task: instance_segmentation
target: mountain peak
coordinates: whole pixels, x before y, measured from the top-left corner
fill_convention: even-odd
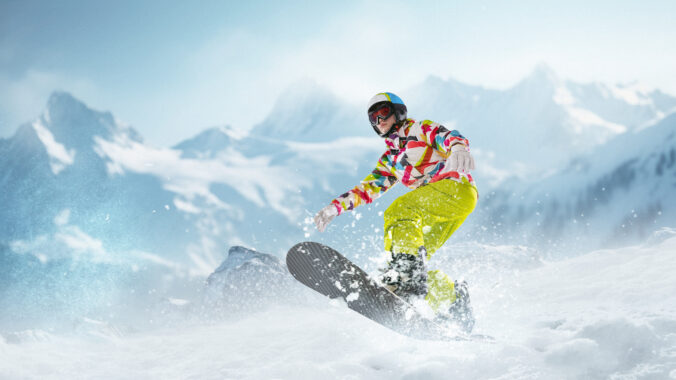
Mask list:
[[[554,70],[547,63],[543,62],[538,62],[540,63],[537,63],[532,71],[533,74],[548,75],[556,77],[556,74]]]
[[[55,91],[50,96],[47,102],[47,106],[41,118],[44,125],[54,136],[58,140],[69,146],[78,147],[89,146],[94,136],[108,138],[117,131],[124,129],[128,130],[135,140],[139,138],[138,134],[130,128],[122,128],[111,113],[98,111],[89,108],[86,104],[67,92],[61,91]]]
[[[358,136],[369,133],[370,129],[363,128],[365,111],[358,110],[344,102],[328,88],[310,79],[303,79],[293,83],[281,94],[266,119],[252,129],[251,134],[296,141],[327,141],[348,135]]]
[[[206,129],[195,136],[172,147],[183,152],[183,156],[192,158],[211,155],[217,153],[230,146],[233,145],[234,141],[240,140],[247,136],[245,133],[237,130],[228,125],[223,126],[218,126]]]
[[[62,108],[74,109],[78,108],[83,110],[88,109],[86,105],[82,102],[69,93],[64,91],[54,91],[50,96],[47,102],[47,109],[49,110],[64,109]]]
[[[526,85],[533,85],[551,87],[555,87],[559,85],[560,79],[554,70],[548,65],[546,63],[540,62],[534,68],[529,75],[524,78],[517,86]]]
[[[524,96],[529,97],[536,96],[546,98],[551,98],[557,89],[562,86],[562,81],[550,66],[541,62],[536,65],[529,75],[528,75],[514,86],[510,91],[522,94]]]

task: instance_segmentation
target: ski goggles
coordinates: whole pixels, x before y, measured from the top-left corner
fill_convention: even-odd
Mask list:
[[[372,125],[375,126],[378,124],[380,118],[384,120],[391,116],[394,112],[392,107],[389,105],[383,105],[383,106],[369,113],[369,120]]]

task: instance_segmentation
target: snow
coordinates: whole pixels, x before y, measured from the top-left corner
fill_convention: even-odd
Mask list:
[[[23,240],[19,239],[8,242],[9,247],[14,253],[22,255],[33,255],[43,264],[53,261],[68,259],[78,260],[89,263],[110,263],[136,265],[150,263],[166,268],[171,269],[177,273],[181,273],[182,266],[169,260],[165,257],[155,254],[138,250],[122,251],[112,251],[100,240],[84,232],[80,227],[69,224],[70,210],[65,209],[54,218],[55,231],[51,234],[38,235],[31,240]]]
[[[572,94],[565,86],[560,86],[556,88],[553,99],[555,103],[561,105],[566,106],[575,104],[576,100]]]
[[[572,119],[579,124],[575,131],[577,133],[581,133],[588,132],[580,126],[600,126],[615,134],[620,134],[625,132],[629,129],[625,126],[607,121],[590,111],[579,107],[568,107],[568,111]]]
[[[176,197],[173,201],[175,207],[179,210],[186,213],[191,214],[199,214],[201,211],[198,207],[194,206],[191,202],[185,201],[178,197]]]
[[[33,122],[32,126],[35,130],[41,142],[43,143],[50,158],[50,166],[54,175],[57,175],[68,166],[73,164],[76,152],[73,149],[69,150],[62,144],[56,141],[53,135],[43,124],[41,120]]]
[[[174,205],[182,210],[196,214],[200,208],[191,201],[199,197],[205,199],[209,208],[229,209],[229,205],[225,203],[210,190],[213,183],[223,183],[232,187],[243,197],[260,207],[269,206],[293,221],[297,218],[297,210],[288,206],[289,194],[298,192],[299,187],[310,187],[309,181],[295,173],[292,168],[271,165],[271,160],[267,157],[246,158],[240,153],[230,148],[218,159],[202,159],[182,158],[179,150],[154,148],[132,140],[124,135],[119,135],[112,141],[96,138],[96,150],[99,155],[108,159],[109,175],[119,175],[127,171],[155,175],[163,181],[165,189],[182,196],[174,200]]]
[[[538,379],[673,378],[676,371],[676,281],[676,231],[665,229],[656,234],[654,239],[642,245],[612,250],[601,250],[559,261],[540,260],[538,253],[526,247],[465,245],[466,257],[452,257],[449,251],[438,252],[430,263],[444,267],[452,264],[464,272],[469,283],[477,320],[477,331],[495,336],[495,342],[440,342],[416,340],[399,335],[345,308],[344,304],[330,302],[320,297],[309,297],[302,303],[278,301],[258,312],[225,316],[215,320],[206,320],[193,316],[164,327],[139,331],[113,327],[102,321],[84,321],[85,328],[78,334],[28,331],[5,335],[0,341],[0,378],[150,378],[250,379],[271,378],[296,379],[324,378],[379,379],[437,379],[460,378],[485,379]],[[169,299],[177,308],[192,304],[190,300]]]
[[[174,298],[169,298],[168,301],[172,304],[178,306],[184,306],[190,303],[190,301],[189,300]]]
[[[353,167],[358,167],[360,158],[355,152],[372,152],[376,160],[385,151],[385,147],[381,139],[377,138],[349,137],[345,137],[330,142],[314,143],[290,142],[285,143],[298,157],[299,160],[307,160],[318,164],[330,166]]]
[[[610,91],[614,97],[622,100],[628,104],[633,105],[652,105],[653,101],[646,95],[649,91],[647,88],[638,84],[634,84],[630,85],[621,85],[609,86]]]
[[[63,243],[69,251],[77,253],[90,254],[99,257],[105,257],[106,253],[103,247],[103,242],[87,234],[74,225],[63,229],[64,230],[55,234],[55,241]]]

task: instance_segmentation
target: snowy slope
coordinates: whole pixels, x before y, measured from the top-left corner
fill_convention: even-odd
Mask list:
[[[496,342],[438,342],[418,341],[398,335],[348,310],[339,304],[311,297],[301,305],[271,304],[268,309],[243,316],[223,316],[220,321],[205,321],[189,313],[165,328],[134,332],[90,320],[86,322],[89,327],[74,334],[26,331],[0,337],[0,378],[148,378],[253,379],[270,378],[293,379],[413,379],[604,379],[608,378],[651,379],[676,378],[676,301],[673,292],[676,282],[672,274],[676,269],[676,230],[665,230],[646,245],[594,252],[564,261],[545,261],[519,247],[474,245],[477,264],[462,268],[471,286],[473,304],[478,318],[477,329],[496,338]],[[448,259],[434,265],[462,267],[462,261]]]

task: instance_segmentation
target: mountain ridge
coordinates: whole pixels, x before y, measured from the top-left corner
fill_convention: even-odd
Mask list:
[[[371,171],[384,148],[359,114],[362,137],[347,137],[341,129],[333,141],[327,134],[313,135],[318,141],[304,141],[288,132],[276,137],[264,123],[250,134],[239,134],[231,127],[222,126],[209,128],[169,149],[148,147],[134,129],[120,124],[110,112],[94,111],[68,93],[55,92],[48,103],[46,110],[35,122],[22,125],[13,138],[0,140],[0,151],[7,153],[0,161],[0,183],[8,189],[0,198],[10,208],[0,216],[4,223],[13,227],[0,236],[5,241],[29,239],[59,230],[52,221],[66,209],[70,210],[72,224],[81,226],[83,232],[116,249],[138,248],[145,251],[158,252],[198,266],[202,271],[217,262],[218,248],[212,241],[226,239],[229,245],[246,244],[252,246],[261,241],[262,233],[250,232],[259,223],[274,221],[263,233],[280,234],[280,239],[288,242],[308,234],[309,223],[302,220],[335,197],[354,186]],[[543,178],[530,169],[519,172],[509,167],[495,166],[504,158],[482,144],[482,136],[475,136],[462,125],[448,125],[457,128],[469,137],[479,165],[475,175],[482,194],[490,194],[491,186],[487,185],[493,165],[507,174],[508,181],[496,182],[497,190],[527,192],[522,178]],[[491,107],[505,107],[503,92],[430,77],[424,82],[438,92],[431,94],[441,98],[445,91],[460,92],[469,104],[478,104],[474,97],[490,97]],[[317,106],[324,118],[333,107],[342,107],[337,98],[315,83],[308,82],[288,91],[288,108],[297,103],[294,97],[306,96],[310,108]],[[556,85],[563,83],[544,65],[521,82],[523,86],[545,81],[543,104],[556,105]],[[500,223],[501,219],[515,221],[512,210],[503,218],[498,215],[506,206],[495,197],[487,196],[481,202],[491,199],[481,221],[484,227]],[[359,225],[375,230],[381,222],[375,212],[353,222],[343,217],[337,224],[343,228],[355,228]],[[533,143],[517,132],[513,142],[501,142],[512,150]],[[396,189],[366,209],[377,211],[383,209],[388,199],[406,189]],[[52,134],[52,140],[41,137],[39,124]],[[51,155],[45,143],[48,139],[56,146]],[[529,209],[523,201],[510,200],[522,209]],[[563,166],[550,168],[549,173],[561,173]],[[172,231],[160,245],[157,237]],[[259,249],[274,251],[274,242]],[[644,129],[636,128],[619,135],[628,135]],[[144,236],[129,230],[152,231]],[[663,167],[668,168],[670,157],[667,152]],[[524,157],[540,158],[531,152],[525,152]],[[317,91],[324,96],[310,102]],[[306,117],[302,105],[298,117]],[[532,120],[541,120],[535,111]],[[532,175],[513,177],[524,172]],[[494,138],[503,132],[497,128]],[[203,243],[195,243],[202,235]],[[576,160],[580,166],[585,158]],[[511,110],[513,118],[519,113]],[[567,162],[574,157],[570,152]]]

